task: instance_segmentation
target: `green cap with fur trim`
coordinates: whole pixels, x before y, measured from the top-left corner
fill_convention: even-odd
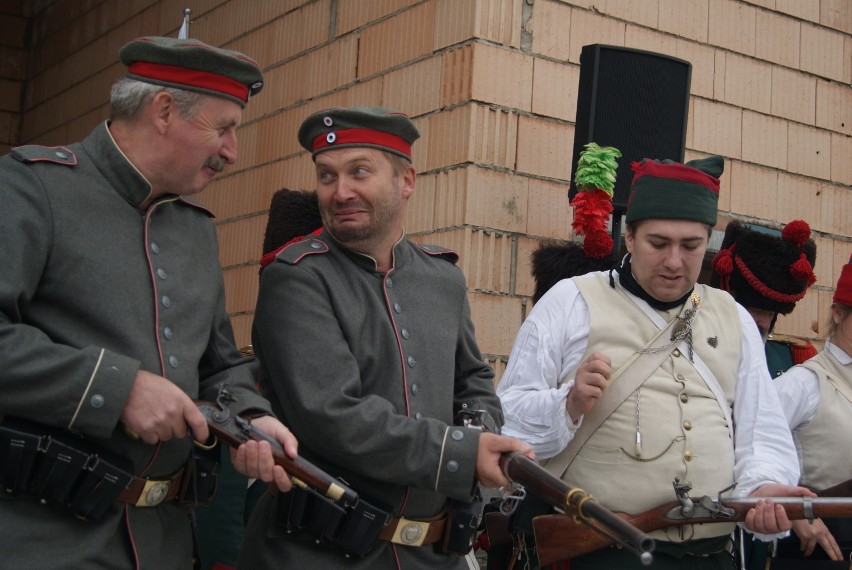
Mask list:
[[[259,65],[243,54],[238,52],[214,47],[194,39],[184,39],[150,36],[136,39],[124,45],[119,51],[120,60],[128,67],[128,77],[136,80],[163,86],[199,92],[233,100],[243,108],[250,98],[263,88],[263,75]]]

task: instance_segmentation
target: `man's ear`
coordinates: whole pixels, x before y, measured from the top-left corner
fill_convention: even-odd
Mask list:
[[[165,91],[159,91],[153,98],[150,107],[152,121],[157,131],[164,134],[176,117],[177,111],[174,100],[171,94]]]
[[[416,178],[416,172],[413,166],[411,165],[407,166],[402,174],[401,179],[402,184],[401,187],[402,197],[407,199],[414,193]]]

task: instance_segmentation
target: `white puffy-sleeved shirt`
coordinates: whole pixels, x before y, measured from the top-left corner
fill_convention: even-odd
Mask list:
[[[797,366],[790,369],[775,380],[775,385],[790,428],[795,429],[806,425],[813,419],[819,404],[820,393],[818,375],[812,370],[802,366]],[[852,356],[827,340],[824,349],[830,351],[844,367],[852,362]]]
[[[574,374],[585,356],[589,337],[589,309],[573,280],[567,279],[558,283],[539,300],[521,327],[515,341],[506,370],[497,390],[504,412],[503,434],[529,442],[540,459],[556,456],[571,440],[582,419],[575,426],[566,412],[566,397],[574,383]],[[798,479],[798,461],[777,393],[768,374],[762,342],[753,319],[742,306],[737,305],[743,336],[742,358],[739,364],[734,406],[732,412],[735,428],[735,479],[738,483],[735,494],[741,496],[749,494],[762,484],[772,482],[794,485]],[[637,303],[644,304],[643,300],[634,297]]]

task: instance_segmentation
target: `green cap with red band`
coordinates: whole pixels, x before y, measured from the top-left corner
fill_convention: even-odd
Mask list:
[[[665,219],[698,221],[712,226],[716,224],[720,185],[719,180],[724,168],[724,162],[722,156],[711,156],[682,164],[669,160],[660,161],[648,159],[633,163],[632,167],[634,174],[626,215],[626,223],[648,219]]]
[[[381,107],[353,107],[351,108],[331,108],[313,114],[304,120],[298,132],[298,139],[301,145],[315,156],[319,153],[340,148],[363,147],[375,148],[395,154],[411,161],[411,146],[420,137],[420,133],[407,115]]]
[[[184,39],[150,36],[136,39],[124,45],[119,51],[120,60],[128,67],[128,77],[136,80],[163,86],[199,92],[232,100],[244,107],[250,97],[258,93],[263,87],[263,74],[258,64],[240,52],[213,47],[194,39]]]

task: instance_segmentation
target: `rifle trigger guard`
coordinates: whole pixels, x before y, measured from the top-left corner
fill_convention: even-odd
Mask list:
[[[517,484],[512,492],[501,496],[499,507],[500,512],[504,515],[509,516],[515,512],[518,506],[526,497],[526,491],[524,487]],[[499,490],[503,491],[502,486]]]

